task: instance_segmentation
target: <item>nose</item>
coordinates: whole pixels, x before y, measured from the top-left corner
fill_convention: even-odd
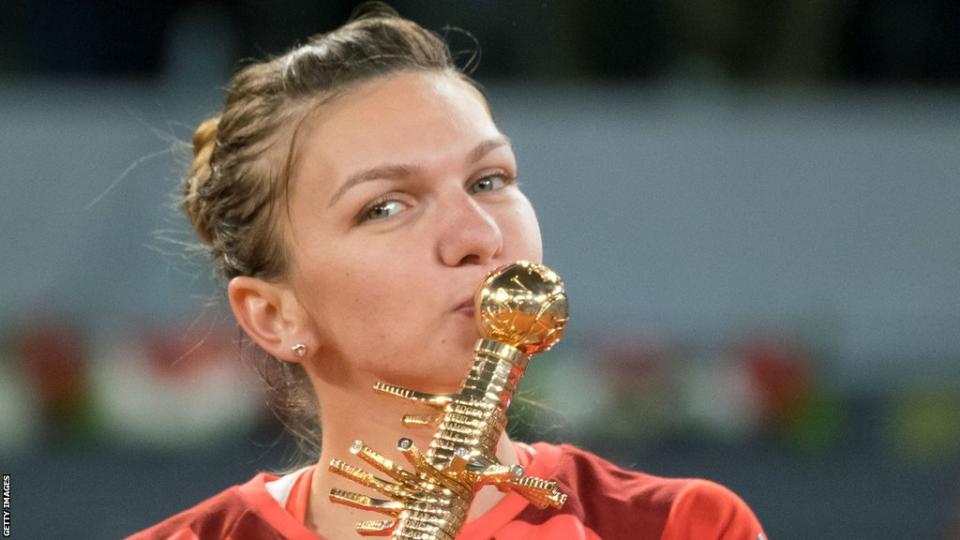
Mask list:
[[[472,264],[486,265],[499,254],[503,247],[503,237],[501,229],[495,218],[480,205],[476,199],[461,191],[450,198],[444,206],[438,239],[438,253],[442,262],[449,266],[458,266]]]

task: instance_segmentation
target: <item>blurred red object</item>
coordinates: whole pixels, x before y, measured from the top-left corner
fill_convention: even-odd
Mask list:
[[[24,372],[47,418],[56,424],[69,423],[83,413],[83,405],[88,393],[87,367],[84,354],[83,334],[76,326],[59,318],[50,318],[22,326],[15,334],[13,340],[16,353],[21,360]]]
[[[230,329],[212,319],[185,325],[175,322],[132,325],[101,337],[94,348],[97,352],[92,367],[94,398],[104,432],[120,443],[153,448],[195,448],[225,441],[251,428],[264,416],[262,390],[248,367],[237,360],[237,351]]]
[[[813,370],[811,359],[800,346],[785,338],[763,336],[748,339],[735,348],[736,354],[746,366],[759,401],[761,415],[765,421],[781,425],[790,422],[807,403],[814,391]]]
[[[621,339],[608,341],[597,346],[597,362],[592,369],[597,371],[598,379],[602,381],[605,403],[604,422],[598,423],[591,428],[594,434],[625,441],[629,440],[633,444],[658,440],[664,432],[670,429],[676,418],[675,397],[678,391],[675,372],[676,352],[670,342],[625,336]]]
[[[153,374],[163,379],[188,379],[202,373],[217,364],[231,358],[231,339],[225,330],[218,326],[204,324],[192,329],[185,329],[172,325],[154,325],[146,328],[139,332],[138,341],[147,357]]]

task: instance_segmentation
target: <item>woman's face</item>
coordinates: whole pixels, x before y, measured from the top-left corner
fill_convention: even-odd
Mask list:
[[[473,293],[486,273],[499,265],[521,259],[539,262],[542,256],[541,236],[533,209],[516,184],[517,164],[508,140],[497,129],[480,95],[465,82],[446,74],[404,73],[368,82],[322,106],[301,130],[291,187],[286,237],[292,249],[291,283],[297,297],[311,317],[320,341],[319,370],[340,377],[361,374],[426,391],[452,391],[463,379],[472,359],[472,346],[478,337],[472,307]],[[371,377],[349,377],[362,383]]]

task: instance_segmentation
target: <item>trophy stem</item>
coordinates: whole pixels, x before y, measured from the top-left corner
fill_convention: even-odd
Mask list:
[[[506,413],[520,379],[524,374],[528,363],[528,357],[515,348],[492,340],[480,339],[474,348],[474,362],[457,398],[447,404],[426,456],[428,462],[437,467],[447,467],[458,451],[469,460],[480,458],[495,459],[496,447],[506,425]]]

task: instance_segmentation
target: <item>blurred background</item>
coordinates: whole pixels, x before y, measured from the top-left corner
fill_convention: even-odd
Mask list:
[[[657,0],[648,2],[407,0],[391,3],[401,14],[447,36],[458,58],[487,89],[499,125],[513,140],[525,189],[539,212],[547,262],[566,279],[573,308],[569,338],[531,367],[510,427],[521,438],[574,442],[625,466],[663,475],[708,477],[730,486],[752,506],[772,538],[960,538],[960,3],[953,0]],[[252,369],[240,362],[239,332],[220,300],[221,292],[179,212],[170,205],[184,167],[183,145],[201,120],[218,111],[229,76],[251,58],[261,58],[345,22],[355,2],[18,0],[0,3],[0,410],[0,469],[12,474],[13,538],[118,538],[263,471],[288,466],[294,449],[270,415]]]

